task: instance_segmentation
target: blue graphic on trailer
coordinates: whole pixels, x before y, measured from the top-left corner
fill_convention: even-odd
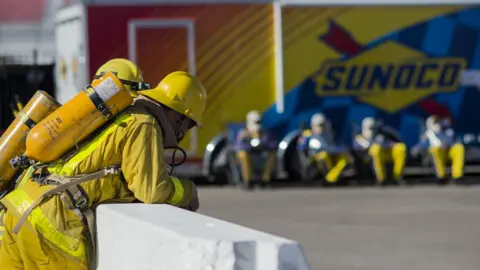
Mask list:
[[[275,104],[264,112],[263,123],[265,127],[271,128],[278,138],[285,136],[289,131],[299,128],[302,122],[309,124],[310,117],[315,113],[322,112],[331,119],[333,126],[343,143],[350,144],[353,132],[354,124],[359,124],[364,117],[372,116],[377,118],[400,131],[403,139],[408,146],[412,146],[418,142],[423,122],[431,113],[428,108],[434,105],[441,108],[453,118],[454,127],[458,134],[472,133],[480,135],[480,126],[472,123],[480,123],[480,91],[476,87],[468,86],[460,86],[455,92],[443,93],[437,93],[392,113],[379,109],[352,96],[321,97],[315,93],[318,86],[313,74],[285,95],[285,112],[281,114],[276,113]],[[362,50],[373,50],[377,46],[388,41],[393,41],[423,53],[432,58],[445,57],[460,57],[465,59],[467,64],[466,70],[480,70],[480,8],[468,8],[463,10],[435,18],[391,33],[363,46]],[[347,60],[353,55],[345,55],[341,60]],[[333,27],[341,27],[333,23]],[[423,105],[427,103],[431,105]]]

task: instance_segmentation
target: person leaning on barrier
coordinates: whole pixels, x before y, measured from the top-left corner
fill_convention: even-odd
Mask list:
[[[385,166],[391,162],[393,165],[392,175],[394,180],[397,184],[402,181],[406,159],[406,146],[391,128],[382,124],[371,117],[367,117],[362,120],[361,132],[354,137],[353,148],[356,151],[365,151],[371,159],[377,183],[383,185],[388,183],[386,181],[387,175]]]
[[[132,106],[103,128],[90,139],[72,156],[58,164],[42,169],[29,168],[25,172],[16,188],[0,201],[7,209],[5,217],[5,232],[0,253],[0,264],[2,269],[96,269],[95,249],[95,232],[93,208],[99,204],[111,202],[120,203],[128,203],[138,200],[145,203],[165,203],[195,211],[200,207],[194,182],[179,179],[169,175],[164,155],[164,148],[178,148],[177,141],[182,138],[190,128],[201,125],[201,120],[205,110],[207,96],[204,88],[197,78],[185,72],[174,72],[169,74],[153,89],[143,89],[143,80],[140,69],[128,60],[108,62],[96,74],[108,71],[112,72],[127,85],[136,97]],[[92,177],[91,181],[69,187],[66,192],[48,197],[41,197],[47,192],[63,185],[51,186],[49,181],[75,181],[73,176]]]
[[[413,152],[416,153],[422,151],[428,150],[430,156],[432,157],[438,184],[448,184],[446,168],[449,161],[451,161],[452,165],[451,176],[453,181],[457,181],[463,176],[464,170],[465,148],[463,144],[456,138],[453,130],[449,122],[434,115],[427,118],[426,123],[426,129],[423,135],[422,135],[420,143],[414,147]]]
[[[307,154],[307,166],[313,163],[317,167],[319,171],[325,171],[325,181],[330,184],[337,183],[349,161],[349,155],[348,150],[337,142],[331,123],[322,113],[317,113],[312,116],[311,121],[311,130],[305,130],[298,140],[297,149]]]
[[[261,181],[262,187],[269,186],[273,169],[274,169],[276,156],[276,149],[277,143],[266,129],[263,128],[261,124],[261,113],[255,110],[248,112],[246,119],[246,128],[239,131],[234,147],[237,153],[237,156],[240,162],[241,172],[244,185],[245,188],[249,189],[253,188],[253,170],[254,164],[252,164],[252,153],[257,152],[262,154],[266,154],[265,161],[261,175]]]

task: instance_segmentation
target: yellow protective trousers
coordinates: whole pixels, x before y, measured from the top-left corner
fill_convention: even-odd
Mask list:
[[[457,143],[448,148],[434,147],[430,147],[429,151],[433,159],[436,175],[440,179],[446,178],[446,166],[449,160],[452,165],[451,175],[454,180],[458,179],[462,177],[464,172],[464,167],[465,149],[463,144]]]
[[[375,174],[376,179],[378,183],[382,183],[386,178],[386,170],[385,165],[388,163],[393,163],[393,176],[394,180],[399,181],[403,178],[404,169],[406,160],[406,151],[407,149],[405,143],[396,143],[390,148],[384,148],[378,144],[372,144],[369,149],[369,154],[372,159],[372,163]]]
[[[244,182],[247,183],[251,182],[253,177],[252,166],[251,156],[249,152],[245,151],[240,151],[236,154],[240,162],[241,171],[242,177]],[[275,151],[270,151],[268,154],[267,159],[265,163],[263,172],[262,173],[262,179],[261,177],[262,182],[269,182],[271,179],[271,175],[275,165],[276,154]]]
[[[87,270],[87,266],[76,261],[69,260],[68,257],[59,253],[58,249],[52,247],[29,226],[22,226],[17,235],[11,232],[19,220],[7,211],[5,215],[5,228],[2,245],[0,249],[0,269],[11,270],[55,270],[60,269],[77,270]]]
[[[331,154],[324,151],[314,154],[313,158],[319,170],[323,172],[325,166],[327,171],[325,178],[327,182],[332,183],[337,182],[346,166],[348,163],[349,156],[345,153],[341,153]]]

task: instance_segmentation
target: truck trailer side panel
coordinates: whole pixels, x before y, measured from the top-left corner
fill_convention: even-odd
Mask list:
[[[451,118],[458,135],[471,134],[477,139],[480,134],[479,122],[478,103],[480,93],[478,85],[480,65],[480,8],[472,6],[453,6],[442,6],[288,6],[283,8],[283,33],[285,66],[285,114],[278,114],[273,104],[266,112],[264,123],[274,129],[280,137],[292,130],[299,128],[302,122],[309,123],[310,117],[317,112],[324,112],[331,120],[336,132],[344,143],[350,144],[353,134],[363,118],[372,116],[397,129],[408,146],[413,146],[418,142],[425,119],[433,114]]]
[[[112,58],[133,56],[142,68],[146,80],[155,85],[169,72],[176,70],[187,70],[197,75],[205,85],[208,95],[208,108],[204,116],[204,128],[199,130],[197,138],[188,138],[181,144],[199,157],[210,139],[226,129],[226,124],[230,122],[243,122],[246,112],[253,109],[264,110],[275,101],[273,29],[272,4],[241,4],[219,5],[212,4],[182,5],[102,6],[96,5],[88,6],[88,17],[90,72],[90,78],[97,67]],[[135,40],[131,41],[132,31],[136,31]],[[197,139],[196,143],[191,143],[191,139]],[[132,44],[137,48],[132,51]],[[151,27],[147,27],[149,20]]]

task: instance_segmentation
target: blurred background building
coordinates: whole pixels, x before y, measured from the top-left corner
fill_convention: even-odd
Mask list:
[[[54,77],[53,73],[55,60],[55,13],[61,7],[74,4],[76,0],[27,0],[23,1],[11,0],[1,0],[0,5],[0,89],[1,93],[0,116],[0,133],[13,119],[11,105],[18,100],[25,104],[37,89],[41,89],[50,93],[54,93]]]
[[[55,18],[55,13],[58,8],[75,3],[77,0],[27,0],[23,1],[11,0],[2,0],[0,3],[0,61],[4,64],[21,64],[25,65],[38,64],[52,64],[55,59],[55,38],[54,34]]]

